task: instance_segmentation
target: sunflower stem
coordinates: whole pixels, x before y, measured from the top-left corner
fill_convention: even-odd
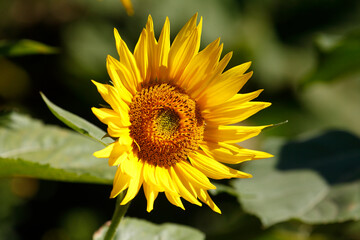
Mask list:
[[[122,191],[117,198],[116,203],[115,209],[114,211],[110,225],[105,235],[104,240],[113,240],[115,236],[116,232],[117,229],[130,204],[130,202],[125,205],[120,205],[121,202],[124,198],[126,194],[126,191]]]

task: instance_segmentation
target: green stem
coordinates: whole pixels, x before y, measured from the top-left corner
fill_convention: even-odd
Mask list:
[[[116,203],[116,205],[114,213],[112,217],[111,223],[108,229],[104,238],[104,240],[113,240],[116,232],[117,228],[126,212],[130,204],[130,202],[125,205],[120,205],[121,202],[124,198],[126,194],[126,191],[122,191],[117,198]]]

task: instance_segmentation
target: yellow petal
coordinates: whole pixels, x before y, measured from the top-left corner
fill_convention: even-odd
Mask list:
[[[213,78],[215,78],[221,76],[222,73],[230,61],[232,57],[233,53],[234,52],[230,52],[226,54],[221,60],[217,66],[213,73]]]
[[[210,112],[222,111],[232,109],[241,108],[241,105],[254,99],[259,96],[259,95],[263,90],[261,89],[250,93],[242,94],[237,94],[227,101],[223,103],[210,108],[206,109],[201,113],[205,115],[208,114]]]
[[[120,58],[120,61],[131,74],[132,75],[132,79],[131,80],[133,81],[131,86],[135,87],[136,90],[142,81],[139,69],[138,68],[136,61],[133,55],[128,48],[126,44],[121,38],[117,30],[115,29],[114,28],[114,33],[115,37],[117,50]]]
[[[111,106],[113,110],[119,114],[120,118],[122,118],[124,122],[128,118],[128,114],[127,113],[129,109],[129,106],[121,99],[117,89],[109,85],[105,84],[98,83],[94,81],[92,81],[96,86],[99,92],[105,101]]]
[[[249,102],[244,104],[243,104],[239,107],[236,109],[227,109],[223,110],[223,109],[208,114],[204,114],[204,116],[203,116],[206,120],[207,124],[212,125],[225,125],[234,124],[242,121],[248,118],[256,113],[261,110],[271,105],[271,103],[261,102]]]
[[[173,167],[170,167],[169,169],[171,178],[174,182],[174,184],[181,197],[182,197],[186,200],[192,203],[200,206],[202,205],[197,199],[190,191],[191,191],[188,186],[187,188],[176,173]]]
[[[129,16],[132,16],[134,13],[133,7],[131,1],[132,0],[120,0],[125,8],[126,11]]]
[[[129,135],[130,131],[128,127],[125,127],[117,125],[115,122],[109,122],[108,127],[108,132],[110,136],[115,137],[121,137],[125,135]]]
[[[129,136],[125,135],[118,139],[117,140],[114,144],[114,146],[110,155],[109,160],[109,165],[112,166],[118,165],[125,157],[127,157],[127,153],[131,151],[132,149],[132,140]],[[126,154],[125,156],[122,155]]]
[[[127,175],[122,173],[120,169],[118,168],[115,175],[113,183],[113,188],[111,192],[110,198],[114,198],[121,192],[128,188],[131,178]]]
[[[119,164],[119,168],[120,166],[122,172],[125,173],[131,177],[134,178],[139,174],[138,171],[139,171],[137,162],[138,160],[137,158],[133,157],[133,155],[132,154],[128,154],[128,156]]]
[[[191,92],[191,93],[192,98],[198,101],[200,97],[206,93],[206,90],[216,82],[218,81],[218,79],[221,75],[221,74],[224,70],[229,62],[231,58],[233,53],[231,51],[224,56],[216,66],[214,70],[210,73],[207,81],[207,84],[201,85],[197,88],[194,87]],[[201,106],[200,104],[201,108],[202,109],[206,109],[206,106]]]
[[[244,148],[236,144],[219,143],[221,146],[222,147],[227,149],[237,154],[249,154],[253,155],[253,160],[255,160],[267,158],[273,157],[273,155],[265,152]]]
[[[102,122],[106,124],[107,124],[110,122],[115,122],[121,126],[125,127],[130,125],[125,125],[126,123],[126,121],[122,121],[124,120],[120,118],[119,114],[112,110],[113,109],[103,108],[97,108],[93,107],[91,109],[95,116]]]
[[[131,102],[132,96],[136,95],[138,83],[137,85],[137,81],[134,74],[131,69],[130,69],[121,62],[120,62],[114,58],[109,55],[107,57],[107,63],[109,75],[111,76],[115,86],[119,86],[120,89],[123,89],[124,93],[122,93],[127,95],[123,97],[131,98],[129,102]]]
[[[179,196],[177,195],[173,195],[165,191],[165,194],[167,198],[172,204],[181,208],[184,210],[186,209],[184,207]]]
[[[181,161],[174,165],[174,169],[178,176],[182,176],[186,181],[190,182],[198,188],[213,189],[217,188],[212,184],[211,184],[208,178],[201,172],[197,169],[192,166],[187,162],[183,161]]]
[[[147,49],[148,63],[148,67],[146,77],[147,78],[143,79],[145,85],[146,84],[148,83],[150,79],[155,79],[157,75],[157,63],[155,62],[157,58],[156,59],[157,49],[157,42],[155,38],[153,22],[151,15],[149,15],[145,30],[146,31]]]
[[[170,22],[167,16],[166,19],[158,41],[157,50],[156,68],[157,76],[158,79],[162,80],[165,78],[164,71],[161,70],[165,68],[168,66],[168,57],[170,49]]]
[[[128,111],[129,113],[129,106],[120,98],[119,93],[114,87],[109,86],[108,90],[109,92],[109,96],[108,94],[110,101],[109,105],[110,104],[114,111],[118,113],[120,117],[121,118],[129,124],[126,125],[130,125]]]
[[[145,29],[147,34],[147,39],[149,42],[148,41],[149,48],[150,46],[155,47],[154,43],[157,44],[157,42],[155,36],[154,29],[153,20],[150,14],[148,17],[148,18]]]
[[[143,172],[144,178],[144,182],[145,182],[154,189],[159,192],[163,192],[164,190],[164,189],[157,181],[155,174],[156,167],[153,165],[146,162],[144,162]]]
[[[131,178],[128,189],[126,195],[123,200],[120,204],[123,205],[127,204],[130,201],[136,196],[143,182],[143,175],[141,174],[142,172],[143,165],[141,161],[134,161],[136,165],[137,170],[138,169],[136,177],[131,177]]]
[[[196,24],[198,13],[195,13],[192,18],[187,22],[179,32],[175,38],[173,42],[173,46],[176,45],[181,45],[181,43],[185,41],[192,33],[195,28],[196,30]],[[200,22],[202,21],[200,18]],[[199,24],[200,26],[200,23]]]
[[[267,158],[273,157],[273,155],[265,152],[247,149],[240,146],[236,144],[229,144],[221,142],[219,143],[205,142],[200,145],[200,147],[204,152],[208,156],[217,160],[224,163],[233,164],[237,164],[245,161],[262,159]]]
[[[92,79],[92,83],[96,86],[97,90],[105,101],[106,101],[109,105],[111,101],[109,95],[109,89],[111,86],[107,84],[102,84],[97,82],[93,80]]]
[[[250,73],[243,74],[243,70],[250,66],[250,61],[249,63],[245,63],[229,70],[220,76],[219,79],[206,89],[203,94],[198,100],[199,104],[205,108],[209,108],[217,105],[223,103],[234,96],[238,92],[251,76],[252,76],[253,72],[248,72]]]
[[[112,57],[108,55],[106,61],[106,65],[108,73],[115,87],[119,93],[120,98],[127,103],[131,103],[133,95],[135,92],[135,87],[133,86],[129,86],[133,83],[129,83],[129,79],[131,78],[130,74],[125,67]]]
[[[129,154],[128,153],[129,149],[124,146],[122,146],[118,148],[117,151],[120,151],[121,148],[122,152],[117,155],[114,154],[110,156],[108,162],[109,166],[120,166],[124,160],[128,158]]]
[[[253,127],[247,126],[224,126],[219,126],[211,127],[206,127],[204,133],[204,141],[219,142],[235,143],[243,141],[256,136],[262,131],[261,130],[271,125],[263,126],[257,126]]]
[[[129,136],[131,135],[125,134],[125,131],[124,134],[116,140],[120,143],[119,144],[123,145],[127,145],[131,146],[133,143],[133,139]]]
[[[184,26],[175,39],[170,49],[168,59],[169,57],[168,74],[168,80],[175,81],[179,79],[185,68],[192,58],[197,53],[199,49],[200,39],[202,24],[202,17],[197,28],[195,24],[196,20],[196,17],[194,21],[194,25],[192,19],[190,20],[191,24],[187,27],[187,25]]]
[[[174,167],[175,175],[176,173],[182,183],[184,184],[184,186],[190,193],[192,195],[196,198],[195,199],[197,198],[197,194],[196,189],[199,188],[199,185],[196,183],[191,182],[191,178],[190,181],[186,176],[181,173],[177,173]]]
[[[103,149],[95,152],[94,153],[93,155],[98,158],[109,158],[111,153],[112,152],[115,145],[115,143],[112,143],[110,144]]]
[[[217,143],[207,142],[205,143],[200,145],[200,147],[204,152],[204,153],[210,157],[215,159],[220,162],[230,164],[237,164],[246,161],[253,160],[256,155],[254,154],[256,153],[239,151],[239,149],[235,148],[231,145],[223,143]]]
[[[202,172],[208,177],[215,179],[234,178],[250,178],[253,176],[250,174],[244,173],[226,166],[211,158],[198,152],[196,153],[190,154],[189,157],[191,164]]]
[[[145,196],[147,200],[147,212],[151,212],[153,209],[154,202],[158,195],[158,191],[154,190],[155,189],[151,186],[153,185],[148,185],[145,181],[143,184],[143,188],[145,195]]]
[[[147,36],[146,31],[144,28],[134,49],[134,56],[138,66],[140,73],[142,79],[146,79],[148,68],[149,62],[148,55]]]
[[[168,169],[164,168],[165,167],[156,166],[155,169],[155,175],[157,182],[165,191],[166,192],[168,192],[174,195],[178,194],[177,193],[176,188],[175,188],[169,173]]]
[[[187,66],[184,71],[180,78],[178,83],[180,87],[186,90],[190,95],[195,90],[204,85],[208,86],[208,81],[211,81],[211,77],[209,77],[217,64],[221,54],[222,50],[222,45],[219,46],[220,40],[221,39],[217,39],[196,55],[194,57]]]
[[[208,192],[202,189],[199,189],[198,191],[199,199],[205,203],[214,211],[220,214],[221,214],[221,211],[217,206],[212,200],[208,193],[206,193]]]

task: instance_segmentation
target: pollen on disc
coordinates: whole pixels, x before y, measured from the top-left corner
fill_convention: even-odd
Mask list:
[[[185,161],[189,153],[199,148],[199,142],[203,139],[204,127],[204,122],[195,101],[188,96],[184,91],[172,85],[163,83],[151,85],[142,88],[142,90],[135,95],[131,104],[129,114],[131,126],[130,127],[130,135],[134,140],[134,144],[133,148],[137,150],[137,154],[139,159],[155,166],[169,167],[181,161]]]

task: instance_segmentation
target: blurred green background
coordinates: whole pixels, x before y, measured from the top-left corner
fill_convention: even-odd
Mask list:
[[[360,136],[360,0],[291,0],[287,1],[273,0],[197,0],[133,0],[135,15],[129,18],[119,0],[14,0],[0,2],[0,111],[15,110],[26,113],[47,123],[64,126],[49,112],[38,92],[43,91],[53,102],[101,127],[105,128],[91,113],[90,108],[103,102],[90,80],[105,82],[109,80],[105,66],[107,53],[117,58],[112,28],[116,27],[132,51],[150,13],[153,18],[157,37],[160,32],[166,16],[170,18],[172,39],[179,30],[196,11],[204,18],[201,49],[220,36],[224,46],[224,53],[235,51],[229,67],[252,60],[253,77],[240,92],[244,93],[260,89],[266,89],[257,100],[273,102],[272,106],[262,111],[244,123],[248,125],[277,123],[289,120],[287,124],[265,132],[260,136],[245,142],[243,146],[260,150],[265,142],[275,138],[289,140],[320,133],[332,129],[342,130]],[[115,201],[108,198],[112,186],[68,183],[18,178],[0,179],[0,239],[90,239],[92,235],[103,223],[111,218]],[[201,208],[185,203],[186,211],[173,207],[162,195],[157,199],[154,211],[147,214],[145,197],[140,192],[126,215],[150,220],[155,223],[172,222],[193,226],[204,232],[208,239],[317,239],[360,239],[360,224],[352,221],[322,225],[311,225],[292,220],[265,229],[256,217],[232,209],[239,208],[235,197],[223,193],[215,196],[214,200],[224,212],[220,217],[206,207]],[[20,44],[30,45],[28,54],[19,56],[14,48]],[[36,54],[32,54],[33,41],[17,42],[25,39],[32,40],[45,44],[37,47]]]

